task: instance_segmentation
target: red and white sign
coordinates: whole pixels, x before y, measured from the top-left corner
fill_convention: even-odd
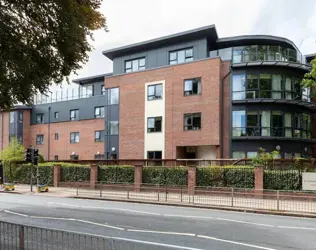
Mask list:
[[[302,189],[305,190],[316,190],[316,173],[314,173],[304,172],[302,175]]]

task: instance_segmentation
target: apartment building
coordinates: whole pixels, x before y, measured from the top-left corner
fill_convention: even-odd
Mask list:
[[[31,145],[38,148],[47,160],[80,159],[155,159],[188,158],[205,159],[254,157],[261,147],[269,151],[276,149],[280,151],[279,157],[286,158],[311,156],[314,142],[312,128],[313,116],[316,106],[311,100],[311,91],[300,86],[302,76],[312,68],[309,63],[316,55],[303,56],[292,41],[281,37],[258,35],[219,38],[215,26],[213,25],[109,50],[102,53],[113,62],[113,73],[73,80],[78,86],[78,90],[60,94],[37,97],[33,107],[18,106],[11,110],[1,113],[1,148],[7,146],[12,136],[16,136],[25,146]]]

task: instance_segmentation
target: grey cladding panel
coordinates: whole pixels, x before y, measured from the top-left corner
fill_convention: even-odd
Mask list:
[[[70,110],[79,109],[79,120],[90,119],[94,119],[94,108],[100,106],[105,106],[107,102],[106,95],[104,96],[97,96],[89,98],[74,100],[62,102],[46,104],[38,105],[33,108],[31,115],[31,124],[36,124],[36,113],[44,113],[44,123],[49,123],[49,107],[51,107],[50,118],[50,122],[62,122],[70,120]],[[59,111],[59,118],[57,119],[54,118],[54,113]]]
[[[207,42],[207,38],[203,39],[197,40],[163,47],[161,48],[128,55],[116,58],[113,59],[113,75],[121,74],[125,72],[125,61],[142,57],[146,57],[146,69],[155,68],[169,65],[169,52],[175,50],[179,50],[184,48],[193,47],[193,54],[194,60],[204,59],[208,57]]]

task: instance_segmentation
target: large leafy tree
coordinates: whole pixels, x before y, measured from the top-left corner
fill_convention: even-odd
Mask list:
[[[81,68],[82,63],[86,62],[88,58],[88,52],[93,49],[88,40],[93,39],[92,31],[103,28],[106,29],[106,19],[99,11],[102,0],[0,0],[0,109],[4,109],[9,108],[18,103],[31,104],[33,95],[38,92],[45,93],[48,89],[51,83],[60,83],[72,73]]]
[[[312,65],[311,71],[305,74],[303,79],[302,84],[305,87],[310,87],[314,89],[316,88],[316,58],[311,61],[311,67]]]

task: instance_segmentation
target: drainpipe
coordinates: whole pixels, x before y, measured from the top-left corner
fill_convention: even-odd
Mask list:
[[[221,109],[220,116],[220,157],[222,160],[223,156],[223,140],[224,142],[223,135],[223,129],[224,109],[223,111],[224,107],[224,82],[227,77],[231,74],[231,66],[229,66],[229,72],[222,78],[221,83],[220,95],[221,99],[220,108]]]
[[[48,153],[48,157],[47,159],[49,162],[50,158],[50,131],[51,115],[51,106],[49,106],[48,109],[48,151],[47,149]]]

